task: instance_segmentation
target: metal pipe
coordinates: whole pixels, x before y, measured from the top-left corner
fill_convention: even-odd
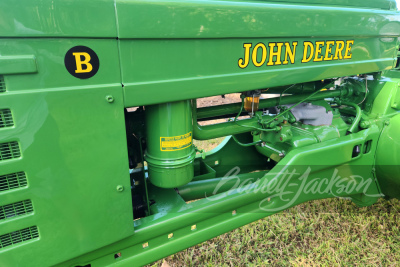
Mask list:
[[[196,100],[193,100],[193,135],[194,139],[201,140],[207,140],[230,135],[234,135],[251,131],[259,128],[258,118],[254,117],[249,119],[228,122],[211,125],[203,126],[199,125],[197,121],[196,110]],[[265,131],[276,131],[276,129],[262,129]]]
[[[241,103],[235,103],[231,104],[207,107],[197,109],[197,118],[202,119],[211,117],[222,116],[228,114],[237,114],[241,107]],[[302,100],[311,94],[301,94],[297,95],[283,96],[279,104],[279,97],[264,99],[260,99],[259,105],[259,109],[270,108],[279,105],[292,104]],[[307,100],[318,100],[326,98],[332,98],[347,95],[349,91],[345,88],[341,88],[340,90],[331,90],[323,91],[312,97]]]
[[[245,186],[248,186],[264,176],[268,171],[269,170],[265,171],[256,172],[252,173],[240,174],[230,177],[231,176],[226,177],[218,178],[196,181],[191,182],[186,185],[177,188],[178,192],[185,201],[188,201],[212,196],[216,193],[220,193],[225,192],[229,190],[234,189]]]
[[[192,100],[193,110],[193,138],[199,140],[205,140],[248,132],[259,129],[259,119],[255,116],[249,119],[242,120],[222,123],[212,125],[202,126],[198,124],[198,113],[205,109],[207,111],[202,115],[207,114],[212,116],[219,115],[223,115],[223,112],[231,113],[235,111],[240,112],[242,104],[240,103],[217,106],[197,109],[196,100]],[[309,101],[342,96],[347,94],[348,90],[343,88],[343,90],[322,91],[310,98],[310,94],[304,95],[283,96],[280,101],[278,97],[276,98],[266,99],[260,102],[259,108],[266,108],[275,106],[279,104],[290,104],[302,101],[307,98]],[[274,129],[261,129],[264,131],[276,131],[275,127]]]
[[[355,118],[348,130],[347,132],[349,133],[353,133],[356,129],[357,128],[360,121],[361,120],[362,112],[361,108],[356,104],[351,102],[341,102],[342,106],[343,105],[349,106],[355,108],[356,112]]]
[[[238,145],[246,147],[252,146],[262,143],[262,140],[260,140],[250,143],[242,143],[233,135],[232,137],[233,139]]]

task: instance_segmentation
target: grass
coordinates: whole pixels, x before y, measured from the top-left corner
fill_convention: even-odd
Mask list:
[[[330,266],[334,265],[379,266],[400,266],[400,222],[399,218],[400,204],[398,200],[387,201],[382,199],[372,206],[361,208],[356,207],[350,200],[335,198],[309,202],[257,221],[192,247],[154,263],[150,266],[161,266],[164,261],[171,266],[242,266],[246,265],[257,266],[271,265],[276,266]],[[216,146],[222,139],[195,143],[199,148],[209,150]]]

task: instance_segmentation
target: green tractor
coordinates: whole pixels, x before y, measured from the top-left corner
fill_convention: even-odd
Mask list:
[[[92,1],[32,0],[9,1],[0,2],[0,266],[138,266],[147,264],[254,221],[308,201],[326,198],[349,197],[360,207],[372,205],[380,198],[400,198],[400,79],[399,60],[400,15],[394,0],[251,0],[187,0],[183,1],[105,0]],[[240,92],[240,102],[197,107],[197,99]],[[205,152],[194,146],[193,140],[208,140],[226,136],[218,148]]]

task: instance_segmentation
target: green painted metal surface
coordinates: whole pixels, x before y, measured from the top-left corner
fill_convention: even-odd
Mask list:
[[[11,110],[13,126],[0,128],[0,144],[16,142],[21,156],[0,161],[0,175],[11,175],[22,172],[26,176],[27,187],[0,191],[0,206],[27,199],[33,202],[33,214],[0,221],[0,236],[33,226],[37,226],[39,237],[25,242],[12,241],[12,245],[1,248],[0,265],[5,266],[26,265],[35,266],[53,265],[94,250],[133,234],[132,212],[123,105],[123,96],[120,80],[117,45],[115,40],[71,39],[2,39],[0,43],[1,55],[10,58],[15,57],[15,64],[4,66],[5,91],[0,94],[0,107]],[[71,47],[83,44],[89,46],[99,55],[102,64],[110,67],[101,69],[92,79],[85,80],[77,79],[68,73],[64,65],[64,55]],[[115,101],[110,103],[105,100],[107,95],[112,95]],[[34,56],[22,57],[19,55],[34,55],[37,64],[33,65]],[[126,189],[121,192],[116,190],[119,185]]]
[[[0,13],[1,21],[0,36],[5,37],[57,37],[106,38],[115,38],[117,35],[117,31],[115,15],[114,0],[80,1],[45,0],[39,1],[21,1],[17,2],[9,1],[2,1],[0,4]]]
[[[380,197],[399,197],[398,157],[399,105],[399,72],[391,69],[396,66],[400,32],[400,16],[394,1],[301,0],[285,1],[77,1],[44,1],[0,2],[0,208],[27,203],[22,214],[5,214],[0,221],[0,266],[108,266],[137,266],[146,264],[248,223],[304,202],[321,198],[350,197],[359,206],[371,205]],[[198,126],[197,120],[240,113],[240,104],[203,108],[189,107],[195,98],[267,88],[279,93],[291,86],[293,95],[260,102],[260,109],[303,102],[321,86],[335,83],[335,90],[321,92],[307,99],[335,111],[332,125],[309,126],[295,121],[288,111],[284,116],[258,112],[254,118],[209,126]],[[234,134],[238,142],[229,137],[214,150],[195,157],[192,144],[167,156],[160,146],[163,138],[182,136],[193,131],[194,138],[205,139]],[[285,181],[293,187],[284,199],[265,189],[265,185]],[[145,151],[156,158],[169,177],[166,185],[162,174],[157,180],[151,160],[143,161]],[[368,178],[368,188],[363,181],[354,181],[354,191],[339,190],[336,182],[346,183],[353,174]],[[328,182],[315,191],[307,182],[326,176]],[[184,173],[171,173],[172,162],[183,159]],[[221,185],[228,173],[238,177]],[[141,107],[134,112],[124,109],[135,106]],[[208,196],[195,202],[185,203],[201,196]],[[337,168],[341,178],[331,176]],[[293,130],[293,139],[286,137]],[[302,87],[295,87],[307,82],[312,82]],[[287,176],[294,170],[298,175]],[[282,155],[271,153],[283,150]]]
[[[174,188],[190,182],[193,177],[194,171],[193,163],[196,153],[193,146],[192,114],[190,100],[176,102],[149,106],[146,107],[146,119],[147,131],[149,134],[147,141],[147,149],[145,158],[149,167],[149,180],[155,185],[164,188]]]
[[[303,56],[302,45],[298,49],[294,64],[286,65],[256,67],[251,65],[244,69],[238,68],[238,59],[244,57],[243,43],[250,42],[254,44],[273,42],[292,42],[296,41],[301,44],[306,41],[316,42],[322,38],[293,38],[277,37],[273,39],[269,38],[244,38],[239,35],[237,38],[221,39],[206,39],[148,40],[122,40],[120,45],[122,57],[121,62],[126,106],[134,106],[142,104],[153,104],[159,102],[180,100],[257,89],[261,89],[288,84],[318,80],[334,77],[379,71],[391,68],[395,62],[396,44],[396,38],[390,38],[388,43],[381,42],[379,38],[366,36],[360,39],[354,38],[353,54],[352,59],[337,61],[300,63]],[[384,45],[388,47],[378,51],[374,48]],[[157,62],[157,64],[148,64],[144,62]],[[344,36],[334,38],[341,40]],[[155,96],[149,99],[148,94]],[[135,72],[136,76],[128,75]]]
[[[138,1],[125,1],[117,4],[120,37],[122,58],[121,62],[126,106],[187,99],[278,86],[288,84],[390,69],[394,64],[396,36],[400,30],[398,22],[392,20],[395,11],[369,10],[328,6],[288,5],[283,3],[253,2],[225,1],[180,1],[176,2]],[[253,47],[260,42],[267,44],[271,42],[298,42],[294,64],[256,67],[251,65],[244,69],[238,68],[238,59],[244,57],[243,43],[252,43]],[[328,41],[329,40],[354,40],[352,59],[332,61],[309,62],[306,68],[301,62],[304,42]],[[147,92],[158,96],[154,98],[147,98]],[[387,49],[375,49],[387,45]],[[157,64],[148,64],[144,62],[157,62]],[[157,16],[157,21],[151,18]],[[180,92],[175,95],[174,90]]]
[[[32,215],[1,221],[0,235],[35,225],[39,230],[39,239],[25,244],[16,244],[2,249],[1,264],[5,266],[26,265],[35,266],[56,264],[63,260],[88,252],[133,234],[132,216],[130,200],[129,181],[122,104],[122,94],[117,92],[115,87],[94,86],[85,88],[80,87],[60,92],[52,91],[1,95],[0,105],[7,107],[12,111],[15,127],[1,129],[0,143],[16,141],[21,151],[21,157],[1,161],[1,175],[23,172],[26,174],[28,187],[0,192],[0,205],[10,204],[23,199],[31,199],[35,211]],[[104,100],[104,96],[114,90],[116,101],[111,105]],[[129,190],[119,192],[115,189],[119,184]],[[93,98],[100,99],[94,103]]]
[[[398,178],[399,170],[399,166],[400,166],[398,161],[399,157],[399,142],[397,137],[399,133],[399,115],[396,116],[387,121],[385,128],[382,132],[381,136],[379,140],[376,158],[377,169],[376,171],[379,178],[380,187],[383,193],[388,196],[393,197],[400,198],[399,189],[399,182]]]
[[[34,56],[3,56],[1,57],[0,58],[0,73],[5,74],[12,74],[31,73],[35,73],[37,72],[37,68],[36,61]]]

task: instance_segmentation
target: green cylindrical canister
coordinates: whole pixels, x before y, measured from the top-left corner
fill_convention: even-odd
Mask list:
[[[195,156],[195,151],[192,142],[192,110],[189,100],[153,105],[145,107],[147,131],[147,149],[145,159],[148,163],[149,177],[151,183],[159,187],[166,188],[173,188],[184,185],[191,181],[194,175],[194,169],[193,164]]]

